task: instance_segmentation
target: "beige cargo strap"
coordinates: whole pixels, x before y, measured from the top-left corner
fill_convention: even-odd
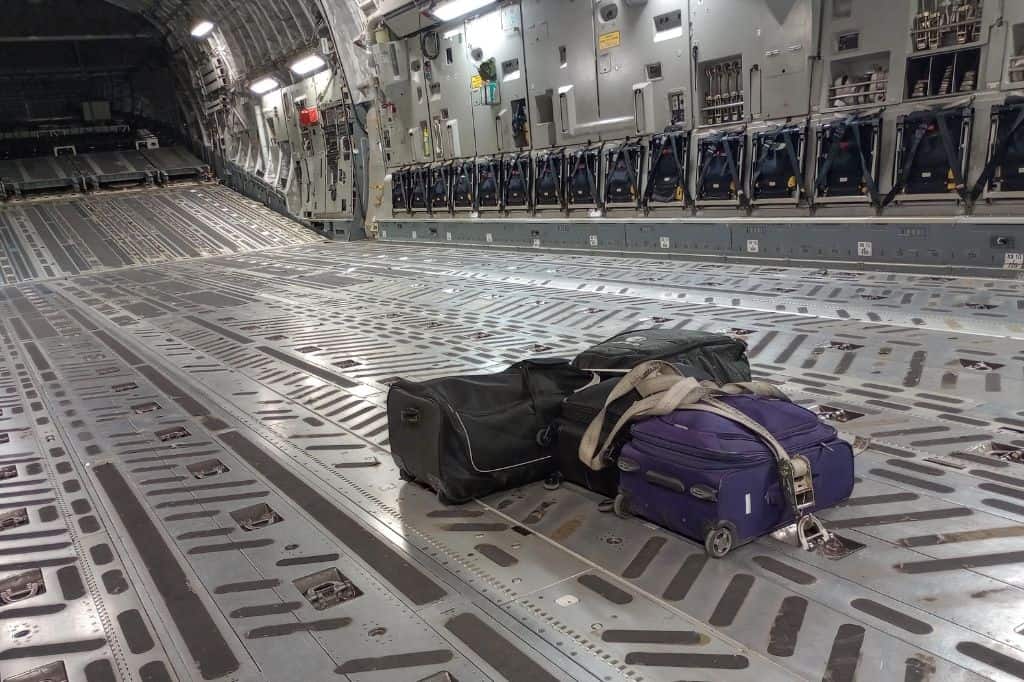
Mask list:
[[[682,376],[679,369],[670,363],[662,361],[649,361],[636,367],[622,378],[608,397],[602,409],[588,427],[580,443],[579,459],[591,469],[599,470],[608,465],[607,451],[620,431],[630,422],[641,418],[665,415],[678,409],[701,409],[737,422],[753,431],[767,443],[779,457],[788,457],[781,445],[762,427],[742,413],[718,401],[713,400],[714,395],[728,395],[751,394],[788,400],[783,392],[773,385],[763,382],[744,382],[719,387],[708,382],[701,383],[694,379]],[[641,400],[634,402],[618,421],[604,441],[600,443],[609,405],[635,389],[641,396]]]

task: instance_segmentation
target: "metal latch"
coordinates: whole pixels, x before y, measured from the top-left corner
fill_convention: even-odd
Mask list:
[[[0,582],[0,604],[6,605],[26,600],[46,592],[45,583],[41,571],[37,569],[13,577]]]
[[[229,468],[224,463],[218,459],[211,459],[195,463],[187,466],[187,470],[191,473],[194,478],[201,479],[218,475],[228,472]]]
[[[19,588],[5,590],[0,593],[0,601],[6,604],[10,604],[28,599],[38,595],[43,587],[43,583],[32,581]]]
[[[29,520],[26,508],[20,508],[0,515],[0,531],[7,530],[28,524]]]
[[[828,542],[832,536],[820,521],[814,516],[809,514],[800,518],[797,524],[797,531],[798,537],[801,547],[805,550],[810,551],[822,543]]]
[[[306,592],[306,597],[317,610],[322,610],[351,599],[358,595],[354,585],[349,581],[328,581],[309,588]]]
[[[191,434],[184,426],[177,426],[157,431],[156,430],[155,434],[161,442],[166,442],[189,437]]]
[[[265,528],[271,525],[281,522],[284,518],[266,503],[260,503],[230,513],[231,516],[243,531],[249,532]]]
[[[331,568],[305,576],[292,582],[316,610],[323,610],[361,596],[363,592],[336,568]]]
[[[265,512],[258,516],[246,520],[241,523],[241,527],[247,531],[257,530],[274,524],[282,520],[280,516],[274,511],[268,508]]]
[[[133,411],[137,414],[143,414],[153,412],[161,409],[161,407],[158,403],[154,402],[146,402],[148,403],[137,404],[132,407]]]

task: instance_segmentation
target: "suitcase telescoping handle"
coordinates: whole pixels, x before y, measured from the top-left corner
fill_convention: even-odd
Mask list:
[[[401,419],[403,423],[410,424],[417,424],[420,420],[420,411],[415,408],[405,408],[401,410]]]
[[[787,400],[787,396],[775,386],[764,382],[747,382],[719,387],[708,383],[702,384],[694,379],[682,376],[676,367],[664,361],[650,361],[637,366],[617,384],[607,399],[605,405],[585,432],[579,448],[579,458],[590,468],[599,470],[607,464],[606,454],[618,433],[631,421],[642,418],[665,415],[682,408],[712,413],[736,423],[750,431],[765,443],[775,456],[781,485],[796,522],[801,545],[808,550],[814,540],[828,541],[830,535],[816,518],[807,512],[815,504],[810,463],[803,455],[791,456],[772,434],[760,424],[742,412],[719,400],[715,396],[748,394]],[[615,425],[603,443],[599,443],[608,407],[631,390],[635,390],[643,397],[628,408]]]

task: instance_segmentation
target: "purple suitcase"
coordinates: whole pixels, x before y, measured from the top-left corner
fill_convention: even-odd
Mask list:
[[[777,462],[772,450],[749,429],[721,415],[683,408],[663,416],[640,420],[632,426],[630,442],[625,445],[619,459],[620,485],[616,511],[635,514],[703,543],[713,557],[724,556],[729,550],[794,522],[794,512],[782,489]],[[851,496],[854,480],[854,454],[850,444],[838,438],[835,428],[820,421],[815,413],[785,400],[744,395],[717,398],[761,424],[792,456],[801,455],[810,463],[815,503],[801,512],[808,513],[836,505]]]

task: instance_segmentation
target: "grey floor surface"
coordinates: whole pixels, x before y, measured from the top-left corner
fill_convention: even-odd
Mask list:
[[[0,291],[0,679],[33,682],[136,680],[645,680],[825,680],[829,682],[1024,679],[1024,465],[1019,460],[1024,443],[1024,283],[374,243],[328,244],[222,188],[205,187],[41,204],[0,211],[4,278]],[[523,356],[567,355],[623,329],[653,326],[726,331],[747,339],[756,375],[779,382],[798,400],[873,444],[857,460],[858,483],[850,503],[823,514],[834,530],[865,547],[840,561],[767,537],[715,562],[696,545],[651,524],[600,513],[594,495],[567,485],[551,492],[538,484],[456,508],[443,508],[427,491],[399,481],[389,453],[384,397],[393,380],[496,370]]]

